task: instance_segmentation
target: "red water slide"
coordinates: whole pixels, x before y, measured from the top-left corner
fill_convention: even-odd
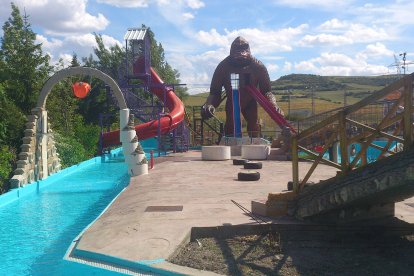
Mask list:
[[[283,115],[278,112],[270,101],[255,87],[251,85],[247,85],[247,90],[256,100],[263,108],[276,123],[281,127],[289,127],[292,131],[292,132],[296,133],[296,130],[289,123],[285,118]]]
[[[155,71],[151,67],[151,78],[153,86],[150,87],[150,91],[159,98],[159,100],[163,101],[169,112],[168,114],[162,114],[160,120],[158,119],[134,126],[139,139],[142,140],[157,136],[158,134],[158,128],[160,125],[160,131],[162,135],[176,128],[180,122],[184,119],[184,105],[171,88],[165,86],[163,82]],[[115,146],[121,144],[120,139],[120,130],[109,132],[103,134],[103,147]],[[164,99],[164,89],[166,94]]]

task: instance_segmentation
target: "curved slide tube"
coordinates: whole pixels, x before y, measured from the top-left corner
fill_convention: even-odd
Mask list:
[[[150,87],[150,91],[162,101],[164,101],[164,89],[165,91],[165,105],[169,112],[168,114],[163,114],[160,119],[153,120],[142,124],[136,125],[135,128],[137,135],[140,140],[144,140],[158,135],[158,126],[160,126],[160,133],[164,134],[176,128],[184,118],[184,106],[180,99],[176,95],[171,88],[165,86],[163,82],[155,71],[151,67],[151,79],[153,84],[156,85]],[[121,144],[120,139],[120,130],[104,133],[102,139],[103,143],[103,147],[115,146]]]
[[[296,133],[296,131],[283,116],[277,111],[276,110],[272,104],[257,88],[251,85],[247,85],[246,87],[248,92],[252,95],[255,99],[263,108],[276,123],[281,127],[288,127],[293,131],[291,132]]]

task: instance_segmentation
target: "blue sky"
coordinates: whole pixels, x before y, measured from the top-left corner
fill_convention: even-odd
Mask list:
[[[249,41],[252,54],[265,64],[273,81],[283,75],[295,73],[306,73],[322,75],[365,75],[369,76],[396,73],[395,60],[402,63],[402,53],[406,52],[407,64],[414,58],[414,2],[403,0],[390,1],[316,0],[270,0],[266,1],[236,0],[178,0],[174,1],[162,0],[14,0],[15,4],[29,15],[33,30],[38,34],[37,41],[43,43],[43,50],[50,54],[54,63],[60,58],[66,61],[70,61],[72,53],[77,53],[78,57],[89,56],[95,44],[93,32],[102,34],[106,45],[117,43],[124,45],[123,37],[128,27],[140,27],[142,23],[148,26],[154,31],[157,41],[163,45],[167,61],[180,72],[182,82],[187,84],[190,94],[207,91],[215,67],[229,52],[229,47],[234,38],[241,35]],[[0,16],[1,26],[10,15],[10,0],[0,0],[1,5]],[[406,65],[406,72],[411,73],[414,65]]]

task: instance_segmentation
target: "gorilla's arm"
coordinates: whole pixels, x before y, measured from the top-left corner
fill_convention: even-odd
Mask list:
[[[220,63],[215,70],[211,83],[210,88],[210,93],[204,105],[202,106],[201,115],[203,119],[208,119],[212,117],[216,108],[220,105],[221,101],[221,94],[222,88],[224,85],[224,77],[225,75],[223,71],[223,65],[224,64]]]

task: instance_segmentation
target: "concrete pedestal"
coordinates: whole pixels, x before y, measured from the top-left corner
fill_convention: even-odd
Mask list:
[[[241,157],[245,159],[254,160],[266,160],[269,154],[270,150],[270,146],[266,145],[243,145],[241,148]]]
[[[202,149],[202,160],[216,161],[227,160],[231,159],[231,147],[229,146],[203,146]]]

